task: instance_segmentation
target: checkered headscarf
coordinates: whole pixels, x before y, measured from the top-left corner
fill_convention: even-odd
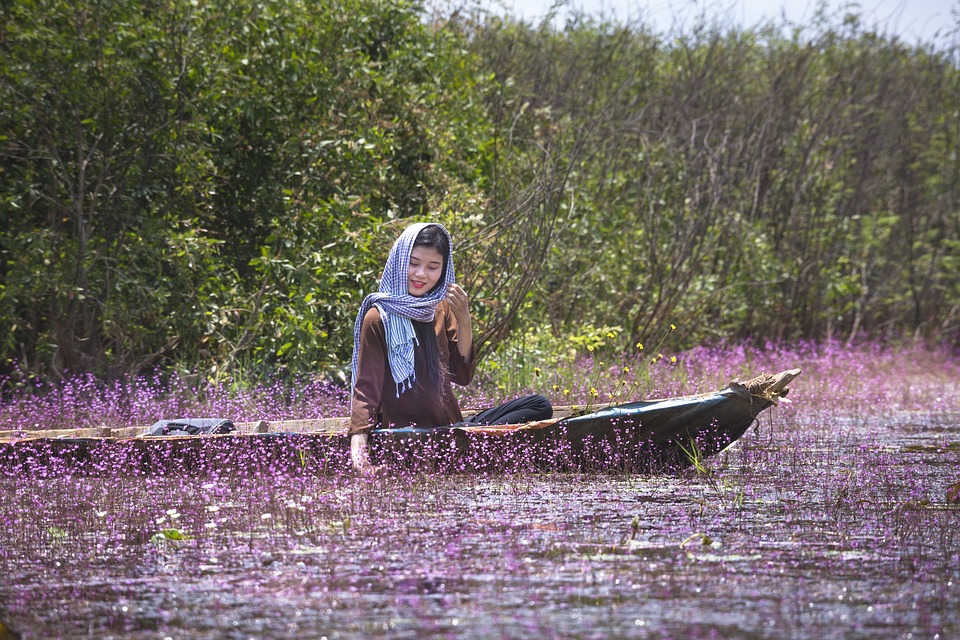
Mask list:
[[[449,286],[455,282],[453,259],[449,233],[442,225],[435,223],[418,223],[408,226],[395,242],[387,259],[377,293],[370,294],[363,300],[355,322],[352,364],[351,397],[356,383],[361,329],[364,317],[372,306],[376,306],[380,313],[384,326],[387,340],[388,358],[391,374],[397,385],[397,397],[406,390],[411,388],[415,380],[414,349],[418,344],[411,320],[425,322],[433,320],[436,306],[446,295]],[[428,294],[421,297],[413,296],[408,293],[408,271],[411,253],[418,235],[426,226],[436,226],[447,235],[450,250],[446,258],[445,278]]]

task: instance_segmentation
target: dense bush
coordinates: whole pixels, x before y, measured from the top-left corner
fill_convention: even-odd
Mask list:
[[[160,368],[212,375],[316,372],[341,376],[350,356],[352,319],[361,296],[372,289],[389,242],[410,218],[440,219],[455,233],[460,280],[471,293],[482,354],[501,347],[517,352],[531,334],[549,351],[562,351],[599,327],[612,328],[627,348],[677,323],[687,344],[729,337],[811,338],[920,335],[936,343],[959,338],[960,164],[958,153],[960,86],[955,45],[910,46],[848,18],[835,27],[825,20],[804,33],[768,28],[746,31],[705,24],[678,35],[576,15],[562,29],[465,11],[427,14],[419,4],[401,0],[132,2],[38,0],[5,2],[0,11],[0,279],[0,365],[11,385],[31,374],[53,379],[87,371],[110,378]]]
[[[113,375],[171,362],[227,370],[240,364],[264,369],[287,363],[305,371],[335,367],[344,355],[342,328],[352,322],[357,300],[374,280],[383,221],[443,209],[448,194],[462,195],[482,187],[486,122],[478,101],[483,80],[453,37],[425,27],[415,4],[346,0],[342,2],[51,2],[5,2],[0,39],[0,101],[13,107],[2,112],[2,280],[3,358],[25,370],[50,375],[89,371]]]
[[[558,31],[532,25],[484,20],[476,28],[473,47],[517,98],[589,132],[588,147],[568,185],[570,203],[531,306],[548,312],[530,316],[528,326],[547,320],[555,336],[583,337],[598,327],[621,328],[624,347],[659,336],[670,323],[681,325],[688,344],[732,338],[813,339],[921,336],[931,342],[956,341],[960,333],[958,273],[960,269],[960,116],[954,106],[960,102],[956,47],[912,46],[865,28],[850,15],[836,28],[823,21],[805,32],[788,33],[772,28],[744,31],[704,23],[683,34],[667,36],[579,15]]]

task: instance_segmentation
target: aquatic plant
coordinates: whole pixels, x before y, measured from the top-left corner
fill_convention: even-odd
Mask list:
[[[351,637],[436,635],[446,637],[790,637],[797,638],[954,637],[960,630],[960,509],[946,500],[946,490],[960,479],[960,361],[949,351],[826,344],[735,346],[685,351],[655,384],[664,395],[712,389],[733,377],[796,366],[804,368],[787,402],[762,414],[758,424],[731,448],[682,473],[527,471],[527,450],[493,451],[512,471],[476,472],[454,467],[437,474],[426,463],[444,461],[444,443],[417,453],[424,458],[365,477],[350,473],[345,451],[319,458],[305,440],[280,447],[207,448],[196,451],[189,466],[177,466],[171,452],[113,448],[90,473],[80,473],[67,459],[37,450],[34,459],[0,467],[0,517],[5,532],[0,551],[0,619],[23,637]],[[254,390],[148,386],[108,398],[134,398],[120,408],[84,395],[96,388],[89,379],[48,399],[37,393],[6,401],[3,416],[20,424],[141,420],[139,411],[231,411],[288,416],[299,410],[334,415],[345,403],[334,386]],[[594,382],[595,389],[614,388],[622,371]],[[686,383],[669,378],[683,368]],[[590,455],[616,455],[609,446]]]
[[[57,383],[41,383],[8,395],[0,405],[0,430],[23,430],[148,425],[165,418],[204,415],[227,416],[236,422],[330,417],[343,414],[347,396],[342,384],[328,379],[312,379],[304,377],[266,381],[256,386],[244,386],[235,381],[211,382],[197,376],[143,377],[106,384],[89,375],[82,375]]]

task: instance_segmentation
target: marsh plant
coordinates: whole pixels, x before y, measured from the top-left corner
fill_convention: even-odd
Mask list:
[[[316,459],[305,444],[212,450],[189,467],[177,467],[165,454],[105,453],[96,474],[81,473],[52,454],[0,466],[2,541],[0,548],[0,619],[24,638],[292,637],[638,637],[949,638],[960,634],[960,511],[945,494],[960,477],[960,359],[951,351],[812,343],[758,347],[738,345],[690,350],[652,373],[651,396],[713,390],[732,378],[795,367],[804,369],[786,402],[761,414],[756,426],[723,453],[702,459],[691,442],[692,468],[679,473],[559,472],[526,469],[520,444],[511,471],[434,473],[427,466],[403,465],[368,477],[352,474],[345,456]],[[185,411],[245,418],[336,416],[347,404],[337,385],[303,381],[294,389],[268,384],[258,389],[139,382],[123,387],[78,380],[9,397],[1,407],[6,428],[138,424]],[[563,400],[554,383],[582,402],[621,385],[622,367],[608,371],[542,375],[530,387]],[[504,392],[483,386],[465,395],[478,403]]]

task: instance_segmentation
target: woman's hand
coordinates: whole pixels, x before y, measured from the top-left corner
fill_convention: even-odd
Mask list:
[[[388,467],[384,465],[374,466],[370,460],[369,451],[369,431],[362,432],[351,435],[351,460],[354,471],[363,476],[377,476],[382,475],[388,472]]]
[[[369,439],[369,433],[365,431],[364,432],[356,433],[351,436],[351,460],[354,470],[362,474],[371,472],[373,468],[370,461],[368,441]]]
[[[449,287],[446,298],[455,316],[460,324],[466,323],[470,323],[469,302],[467,294],[458,284],[453,284]]]
[[[469,298],[464,289],[457,284],[453,284],[449,287],[446,298],[458,323],[458,352],[468,363],[472,353],[472,322],[469,309]]]

